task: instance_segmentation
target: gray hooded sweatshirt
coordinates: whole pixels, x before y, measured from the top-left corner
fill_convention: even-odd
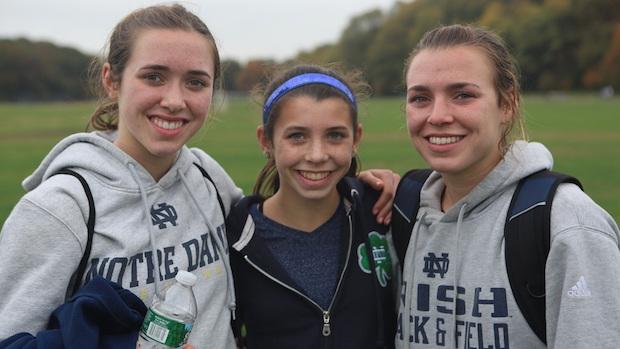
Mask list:
[[[422,188],[420,208],[404,262],[403,283],[396,340],[398,348],[438,348],[533,349],[545,347],[528,325],[515,302],[507,276],[504,253],[504,226],[509,203],[518,181],[525,176],[543,169],[551,169],[553,161],[550,152],[539,143],[516,142],[502,161],[467,195],[446,212],[442,212],[440,203],[444,185],[441,174],[433,172]],[[551,245],[546,267],[546,304],[547,342],[549,348],[618,348],[620,344],[620,235],[617,225],[610,216],[574,184],[562,184],[558,189],[552,206],[551,229]]]
[[[24,331],[34,334],[45,327],[52,310],[62,304],[70,277],[75,271],[84,252],[87,236],[88,202],[80,181],[69,175],[50,176],[62,168],[71,168],[83,176],[91,188],[96,209],[95,231],[90,258],[85,272],[84,283],[97,274],[130,290],[150,306],[155,290],[159,292],[172,283],[177,270],[188,270],[199,277],[194,287],[198,308],[198,315],[189,341],[198,348],[230,348],[235,346],[230,326],[231,309],[234,305],[234,292],[229,265],[224,220],[213,185],[205,179],[194,163],[203,167],[215,181],[227,212],[241,196],[241,192],[217,162],[201,150],[182,147],[173,166],[158,182],[138,163],[110,142],[114,135],[105,133],[80,133],[68,137],[55,146],[32,175],[22,183],[28,192],[18,203],[4,224],[0,238],[0,339]]]

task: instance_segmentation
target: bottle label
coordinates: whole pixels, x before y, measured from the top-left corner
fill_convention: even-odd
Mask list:
[[[151,309],[149,309],[146,315],[143,323],[141,329],[142,334],[153,340],[169,347],[176,348],[181,346],[186,343],[189,334],[192,328],[192,324],[186,324],[169,318],[157,313]]]

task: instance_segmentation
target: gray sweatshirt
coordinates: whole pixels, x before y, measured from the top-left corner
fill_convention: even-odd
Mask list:
[[[22,183],[28,192],[18,203],[4,224],[0,238],[0,340],[21,331],[35,333],[45,327],[52,310],[63,303],[69,279],[76,269],[84,252],[87,235],[88,202],[81,184],[73,176],[52,174],[63,168],[74,169],[85,178],[91,188],[96,209],[95,233],[90,258],[87,265],[84,282],[98,274],[132,291],[149,306],[156,289],[160,291],[174,281],[177,270],[189,270],[199,278],[194,288],[198,307],[198,316],[189,340],[198,348],[234,348],[234,339],[230,328],[231,308],[234,303],[234,293],[229,265],[224,220],[214,189],[193,163],[201,165],[215,181],[227,211],[241,196],[241,192],[216,161],[200,150],[182,147],[171,169],[157,183],[145,169],[111,142],[112,134],[96,133],[82,133],[67,137],[54,147],[33,174]]]
[[[486,178],[447,212],[442,212],[440,204],[444,184],[440,174],[433,172],[422,189],[420,207],[405,258],[397,339],[397,348],[488,348],[535,349],[545,347],[530,328],[516,305],[506,273],[503,236],[507,210],[517,183],[521,178],[543,169],[551,169],[553,161],[550,152],[541,144],[520,142],[514,144],[506,156]],[[551,245],[546,267],[546,304],[547,342],[549,348],[618,348],[620,344],[620,235],[617,225],[610,216],[574,184],[562,184],[558,189],[552,206],[551,229]]]

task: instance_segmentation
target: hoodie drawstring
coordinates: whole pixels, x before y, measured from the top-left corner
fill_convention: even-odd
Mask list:
[[[230,262],[226,255],[226,250],[221,240],[216,236],[216,230],[213,226],[199,203],[188,184],[186,178],[179,167],[178,172],[179,176],[193,203],[203,218],[209,230],[209,234],[213,234],[214,238],[215,246],[222,257],[222,262],[225,268],[227,281],[227,300],[230,311],[231,311],[233,320],[235,319],[235,314],[236,304],[234,284]],[[225,222],[226,217],[223,217]]]
[[[401,322],[401,329],[403,337],[404,348],[406,349],[410,348],[410,343],[409,339],[411,335],[410,321],[411,313],[411,300],[413,296],[413,290],[412,290],[416,268],[414,264],[415,262],[415,252],[420,232],[421,225],[425,223],[426,212],[423,213],[414,226],[412,234],[414,238],[407,248],[407,252],[405,256],[405,261],[403,261],[403,283],[405,286],[405,302]],[[410,267],[410,270],[406,270],[405,267]]]
[[[404,348],[407,349],[411,347],[409,339],[411,335],[410,327],[411,325],[409,320],[411,316],[411,303],[414,292],[412,288],[415,277],[415,252],[420,232],[421,226],[425,224],[426,212],[423,212],[414,226],[414,231],[412,232],[414,239],[408,246],[404,264],[405,267],[410,267],[410,270],[403,269],[403,279],[406,286],[405,293],[405,302],[401,320]],[[455,254],[451,264],[454,265],[453,282],[454,295],[452,303],[452,331],[449,335],[451,344],[446,347],[450,348],[456,348],[456,337],[454,332],[456,328],[456,323],[457,319],[456,312],[458,292],[459,258],[461,227],[467,204],[463,204],[460,209],[457,221],[456,232]]]
[[[460,262],[459,264],[460,252],[460,243],[461,227],[465,211],[467,205],[465,202],[460,208],[457,220],[456,229],[456,240],[455,255],[453,259],[454,266],[453,281],[453,285],[454,293],[452,309],[452,330],[453,332],[450,337],[452,338],[453,344],[450,348],[457,348],[458,346],[456,342],[456,326],[457,316],[456,312],[458,293],[458,284],[459,270]]]
[[[162,300],[163,296],[160,293],[160,287],[159,289],[160,277],[159,262],[157,252],[154,241],[154,234],[152,224],[147,224],[148,228],[149,236],[149,240],[151,251],[153,255],[153,260],[155,272],[155,280],[154,284],[155,288],[155,296]],[[138,178],[135,164],[130,162],[128,165],[133,180],[137,183],[141,197],[145,214],[147,220],[149,220],[150,214],[150,206],[148,203],[146,192],[141,181]]]

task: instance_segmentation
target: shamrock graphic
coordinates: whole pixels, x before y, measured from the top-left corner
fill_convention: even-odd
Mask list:
[[[387,283],[391,278],[392,270],[392,263],[386,238],[378,233],[374,231],[369,234],[369,239],[371,247],[372,255],[375,264],[376,274],[379,282],[382,287],[386,287]],[[363,243],[358,246],[358,263],[362,271],[371,274],[370,263],[368,256],[365,243]]]

